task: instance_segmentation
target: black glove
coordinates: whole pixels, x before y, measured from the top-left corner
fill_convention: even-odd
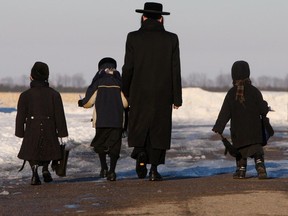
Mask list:
[[[83,107],[83,99],[79,99],[81,100],[78,100],[78,105],[79,107]]]
[[[231,156],[236,157],[241,157],[241,153],[238,150],[238,149],[233,146],[226,138],[222,137],[222,141],[225,147],[225,153],[224,153],[226,156],[227,152],[228,151]]]

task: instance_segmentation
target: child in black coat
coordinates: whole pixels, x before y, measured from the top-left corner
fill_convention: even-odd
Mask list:
[[[244,61],[237,61],[232,66],[232,70],[233,87],[228,92],[225,98],[217,120],[212,130],[217,133],[222,134],[228,121],[230,120],[230,129],[233,146],[241,153],[236,158],[237,169],[233,176],[235,178],[245,178],[247,162],[248,157],[254,158],[255,164],[259,179],[263,179],[267,178],[266,168],[264,162],[264,153],[263,146],[268,141],[263,139],[264,136],[262,119],[266,118],[269,108],[266,101],[264,101],[261,92],[251,84],[251,80],[249,79],[250,71],[248,63]]]
[[[101,165],[100,177],[107,177],[107,180],[114,181],[116,180],[116,175],[115,170],[118,158],[119,158],[122,140],[123,116],[123,111],[128,105],[127,101],[121,91],[122,83],[120,74],[116,69],[117,63],[113,58],[107,57],[101,60],[98,65],[99,70],[96,74],[87,90],[84,98],[78,101],[79,107],[90,108],[95,104],[95,107],[93,115],[93,125],[96,129],[96,133],[91,145],[96,153],[98,153]],[[110,169],[108,170],[106,159],[107,153],[110,158]]]
[[[32,68],[30,76],[31,81],[29,89],[21,93],[18,102],[17,109],[15,133],[17,137],[24,138],[18,155],[18,158],[28,161],[32,169],[32,174],[31,185],[40,185],[41,183],[38,173],[38,166],[43,166],[42,172],[44,180],[44,182],[50,182],[53,180],[48,169],[49,163],[53,160],[61,160],[61,150],[58,138],[67,137],[68,133],[64,111],[61,95],[57,91],[50,87],[48,82],[49,74],[49,69],[47,64],[42,62],[36,62]]]

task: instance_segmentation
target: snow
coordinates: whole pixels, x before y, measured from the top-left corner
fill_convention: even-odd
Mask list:
[[[211,130],[219,112],[226,93],[220,92],[210,92],[195,88],[185,88],[183,91],[183,106],[177,110],[173,110],[173,119],[172,142],[171,148],[167,153],[166,164],[159,166],[159,170],[164,178],[175,178],[198,177],[210,176],[225,173],[232,173],[235,168],[235,162],[233,158],[223,155],[224,149],[221,140],[210,139],[214,134]],[[92,113],[92,109],[85,109],[77,107],[77,101],[66,103],[64,100],[64,104],[69,134],[69,138],[73,141],[70,152],[67,169],[67,177],[59,177],[52,171],[52,175],[55,181],[62,181],[81,178],[86,176],[95,176],[94,181],[104,181],[99,178],[100,166],[98,157],[90,147],[90,143],[93,137],[95,132],[90,121]],[[0,109],[0,124],[1,128],[0,141],[0,186],[5,182],[14,182],[18,184],[28,183],[32,173],[27,163],[24,170],[18,173],[18,171],[22,164],[22,160],[18,159],[17,155],[21,145],[22,140],[14,136],[16,111],[12,109]],[[268,114],[271,123],[276,131],[275,137],[280,139],[275,139],[267,145],[282,149],[285,155],[288,155],[287,130],[287,117],[288,96],[286,92],[267,92],[262,92],[264,98],[274,111]],[[132,149],[127,147],[127,138],[123,138],[121,154],[116,170],[118,180],[130,178],[136,178],[135,167],[135,161],[129,157]],[[286,158],[282,160],[266,160],[266,164],[268,175],[273,178],[288,178],[288,162]],[[250,159],[248,162],[248,170],[247,174],[251,176],[256,176],[256,172],[254,168],[254,162]],[[229,137],[229,124],[224,132]],[[1,195],[6,194],[3,191]]]

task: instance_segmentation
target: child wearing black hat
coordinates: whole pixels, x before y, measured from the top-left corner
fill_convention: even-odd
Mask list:
[[[93,115],[93,125],[96,129],[96,133],[91,145],[96,153],[98,153],[101,165],[100,177],[107,177],[107,180],[114,181],[116,180],[115,168],[119,157],[122,141],[123,113],[123,109],[127,107],[128,105],[127,101],[121,91],[122,83],[120,73],[116,70],[117,64],[113,58],[107,57],[101,60],[98,65],[98,71],[86,91],[84,98],[79,100],[78,103],[79,107],[90,108],[95,104],[95,107]],[[107,153],[110,158],[110,167],[109,172],[106,160]]]
[[[30,78],[31,79],[30,88],[22,93],[19,98],[17,108],[16,122],[15,135],[18,137],[23,138],[22,144],[18,156],[19,158],[29,162],[32,170],[32,174],[31,185],[40,185],[41,183],[38,173],[38,166],[43,166],[42,172],[44,180],[44,182],[50,182],[53,180],[48,169],[49,163],[53,160],[57,160],[61,159],[61,151],[58,137],[67,137],[68,133],[62,100],[59,92],[50,87],[48,82],[49,74],[49,69],[47,64],[42,62],[36,62],[32,68]]]
[[[263,146],[266,144],[267,140],[263,139],[264,135],[263,128],[263,123],[262,119],[265,118],[269,110],[267,102],[263,100],[261,92],[251,84],[251,80],[249,79],[250,73],[249,64],[244,61],[237,61],[233,64],[231,72],[232,72],[233,86],[228,92],[225,98],[217,120],[212,130],[217,133],[222,134],[228,121],[230,120],[230,129],[233,146],[236,147],[240,154],[236,158],[236,171],[233,175],[233,178],[238,179],[244,179],[246,174],[247,158],[249,157],[254,158],[255,164],[259,179],[263,179],[267,178],[266,168],[264,162],[264,153]]]

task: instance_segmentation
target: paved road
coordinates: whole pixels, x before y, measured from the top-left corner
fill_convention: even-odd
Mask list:
[[[151,182],[146,179],[127,179],[114,182],[95,182],[95,178],[91,177],[83,177],[62,181],[57,181],[51,184],[44,184],[40,186],[31,186],[26,184],[20,185],[10,186],[4,189],[9,194],[0,196],[0,215],[4,216],[31,215],[162,215],[225,215],[272,215],[288,215],[288,179],[277,179],[259,180],[256,178],[251,178],[244,180],[233,180],[230,174],[225,174],[211,177],[182,179],[166,179],[161,182]]]

